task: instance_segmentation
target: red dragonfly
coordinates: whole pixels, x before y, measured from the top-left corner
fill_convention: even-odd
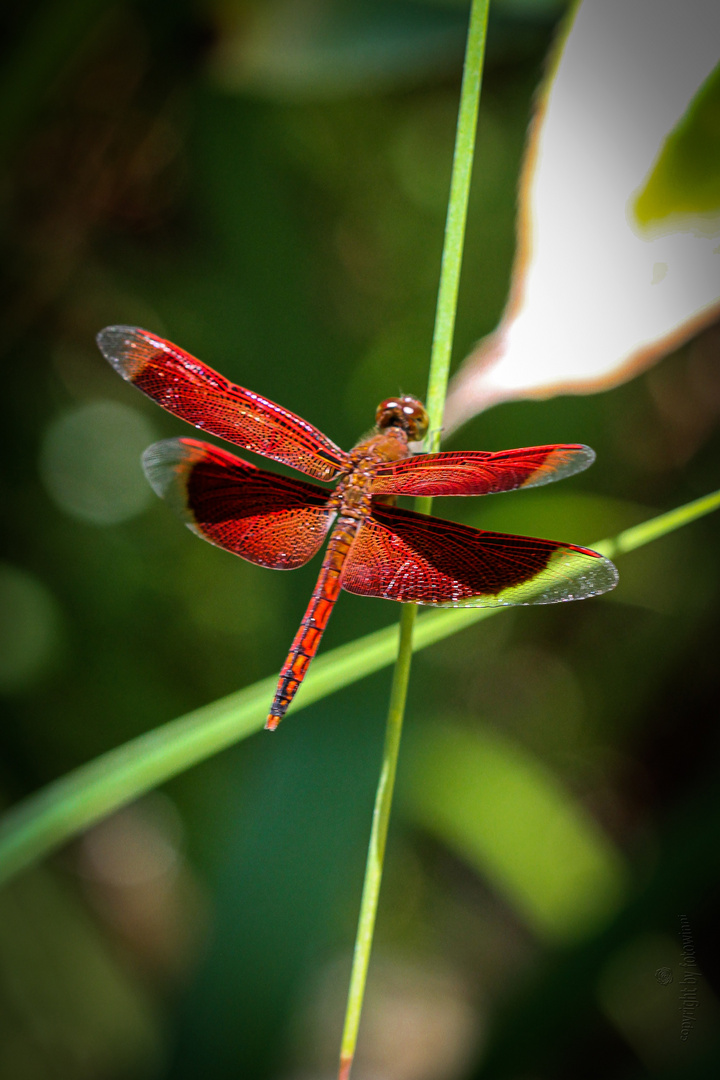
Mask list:
[[[480,495],[536,486],[577,473],[592,464],[595,452],[583,445],[552,445],[494,452],[476,451],[411,455],[410,444],[423,438],[429,421],[421,401],[405,395],[384,400],[377,409],[375,430],[346,453],[311,424],[267,399],[234,384],[180,348],[150,332],[134,327],[112,326],[98,334],[99,349],[120,375],[170,412],[201,429],[321,481],[337,480],[334,490],[263,470],[213,445],[186,437],[154,443],[143,455],[143,469],[156,492],[168,500],[192,530],[205,539],[258,565],[280,569],[298,568],[315,555],[329,532],[330,539],[315,588],[281,673],[265,727],[275,730],[297,691],[314,656],[341,588],[353,593],[441,607],[475,607],[553,603],[599,595],[615,587],[618,573],[611,562],[592,550],[548,540],[482,531],[394,506],[396,495]]]

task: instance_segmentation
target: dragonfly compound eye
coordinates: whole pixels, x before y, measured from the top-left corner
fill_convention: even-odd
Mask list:
[[[403,395],[393,398],[387,399],[378,406],[376,417],[376,423],[379,431],[392,426],[399,426],[407,432],[410,441],[417,441],[423,438],[427,430],[428,424],[428,416],[423,404],[417,399],[408,395]]]

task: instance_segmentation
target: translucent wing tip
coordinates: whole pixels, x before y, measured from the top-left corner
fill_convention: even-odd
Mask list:
[[[572,576],[571,592],[567,595],[560,598],[564,600],[583,599],[601,595],[614,589],[618,583],[619,579],[617,568],[609,559],[595,552],[584,551],[582,552],[569,552],[564,562],[567,569]]]
[[[96,337],[97,344],[103,356],[126,381],[133,381],[146,361],[148,343],[146,338],[147,332],[137,327],[117,325],[107,327],[100,331]]]
[[[588,549],[568,547],[560,548],[551,558],[546,569],[533,582],[517,587],[517,597],[512,601],[516,603],[545,604],[585,599],[601,595],[614,589],[619,579],[618,571],[613,563],[605,557]],[[528,596],[522,596],[526,589]]]
[[[194,465],[206,456],[206,445],[187,439],[168,439],[153,444],[144,451],[141,460],[144,473],[156,494],[170,503],[177,512],[186,517],[189,513],[187,505],[187,478]]]
[[[618,584],[619,576],[615,565],[607,558],[591,550],[563,545],[552,555],[544,569],[523,583],[503,589],[496,594],[480,596],[440,606],[482,607],[544,605],[591,598],[611,591]]]
[[[573,472],[583,471],[594,463],[596,459],[596,453],[592,448],[584,444],[580,444],[574,448],[574,453],[573,457],[574,463]]]
[[[563,479],[583,471],[592,465],[596,458],[596,454],[591,447],[582,444],[557,446],[553,449],[540,467],[527,480],[523,487],[533,487]]]

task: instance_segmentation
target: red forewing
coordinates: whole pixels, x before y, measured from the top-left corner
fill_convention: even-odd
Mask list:
[[[330,480],[347,464],[347,455],[315,427],[294,414],[263,397],[234,384],[183,350],[158,336],[135,327],[113,326],[101,331],[97,339],[101,352],[124,379],[132,383],[167,410],[199,428],[273,460],[281,462],[317,479]]]
[[[414,603],[450,607],[477,607],[548,603],[590,597],[614,588],[618,576],[613,564],[593,551],[548,540],[487,532],[393,507],[375,506],[372,518],[364,523],[349,553],[342,585],[349,592]]]
[[[377,469],[372,488],[374,494],[399,494],[437,496],[448,495],[479,495],[537,486],[572,475],[588,467],[594,460],[594,452],[587,446],[576,444],[533,447],[495,452],[476,451],[422,455],[380,465]]]
[[[321,546],[335,515],[327,506],[328,492],[315,485],[264,471],[214,446],[194,439],[172,439],[153,444],[143,454],[143,466],[150,482],[157,493],[169,501],[191,529],[207,540],[259,565],[280,569],[291,569],[305,564]]]

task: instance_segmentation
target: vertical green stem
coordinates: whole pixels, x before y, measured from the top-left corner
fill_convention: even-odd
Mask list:
[[[452,347],[463,249],[485,47],[489,0],[473,0],[471,10],[461,92],[448,211],[447,216],[426,404],[429,416],[429,427],[424,449],[430,453],[439,447]],[[399,650],[393,676],[381,771],[376,796],[340,1055],[339,1080],[348,1080],[354,1058],[376,918],[385,850],[409,679],[412,650],[412,634],[417,608],[407,604],[401,612]],[[418,509],[428,512],[431,499],[417,499]]]
[[[427,453],[437,450],[440,443],[454,332],[474,150],[486,38],[489,0],[473,0],[467,42],[455,144],[450,192],[447,215],[426,402],[430,423],[424,449]]]
[[[383,868],[383,864],[409,677],[412,652],[412,632],[417,610],[416,605],[405,605],[401,613],[399,651],[393,675],[381,770],[376,796],[365,874],[341,1047],[339,1080],[347,1080],[353,1061],[363,1001],[376,917]]]

